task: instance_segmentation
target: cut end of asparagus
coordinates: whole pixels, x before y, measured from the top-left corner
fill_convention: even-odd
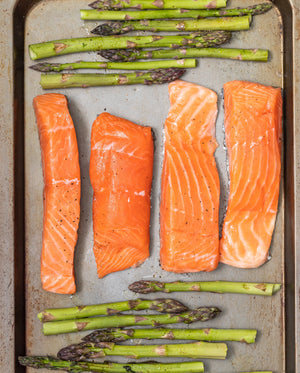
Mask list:
[[[38,59],[38,55],[33,51],[30,45],[29,45],[28,49],[30,58],[32,59],[30,60],[34,60]]]
[[[282,285],[280,284],[274,284],[273,290],[273,294],[274,294],[280,290]]]
[[[102,50],[97,53],[104,58],[114,62],[122,62],[122,61],[126,62],[130,62],[135,61],[140,54],[141,54],[141,50],[137,49],[109,49],[105,50]]]
[[[92,35],[93,34],[105,36],[114,35],[118,35],[127,33],[134,30],[130,25],[124,27],[122,22],[114,21],[116,22],[110,22],[102,24],[91,30]]]

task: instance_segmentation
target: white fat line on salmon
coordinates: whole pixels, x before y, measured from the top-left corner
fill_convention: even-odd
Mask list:
[[[122,153],[134,158],[143,160],[146,159],[148,158],[146,157],[139,157],[134,154],[138,149],[136,149],[130,152],[126,152],[126,145],[119,149],[114,149],[114,144],[113,143],[105,146],[100,143],[102,142],[97,142],[92,148],[92,150],[96,150],[100,149],[102,151],[107,151],[111,150],[116,153]]]
[[[142,192],[134,192],[135,195],[141,196],[145,196],[146,194],[146,192],[144,191],[140,191]]]
[[[52,177],[51,185],[54,185],[62,183],[63,184],[68,185],[73,183],[74,184],[79,184],[80,182],[81,181],[77,178],[73,179],[67,179],[57,180],[53,178]]]
[[[70,249],[71,252],[73,250],[73,246],[67,241],[65,236],[57,229],[56,228],[55,232],[59,238],[60,238],[63,243],[63,245]],[[61,250],[62,245],[57,243],[49,229],[47,227],[47,231],[53,243],[55,243],[56,247],[60,249],[57,250],[62,253],[62,248]]]
[[[200,104],[194,112],[191,117],[190,122],[186,127],[186,130],[189,134],[190,139],[193,140],[193,137],[189,131],[189,128],[193,125],[195,125],[193,119],[197,118],[198,114],[200,114],[203,108],[206,104],[208,100],[208,98],[204,97],[200,96],[202,97],[195,97],[195,99],[190,103],[193,104],[196,99],[201,99]],[[205,129],[207,126],[204,127],[205,126],[201,125],[201,131],[200,133],[202,138],[203,136],[203,126]],[[210,126],[211,122],[207,120],[205,123],[206,124],[208,123],[210,128]]]
[[[186,87],[186,88],[182,90],[180,94],[178,95],[177,100],[173,103],[171,107],[171,111],[169,114],[169,118],[167,118],[170,122],[177,126],[178,126],[178,122],[181,120],[185,113],[189,112],[192,105],[197,97],[197,96],[198,95],[194,94],[193,98],[189,100],[190,101],[186,104],[185,104],[184,108],[179,111],[181,104],[186,93],[187,92],[189,91],[189,87]],[[176,114],[176,119],[174,120],[171,116],[175,116]]]
[[[42,259],[41,263],[44,268],[48,268],[50,271],[54,271],[54,267],[57,272],[60,270],[61,271],[65,270],[65,267],[63,262],[58,263],[56,259],[52,254],[53,247],[52,245],[49,249],[49,246],[44,246],[43,248],[45,253],[42,257],[42,258],[46,258],[46,261]],[[56,245],[56,242],[51,235],[49,231],[47,231],[49,235],[52,240],[52,242],[56,247],[56,253],[60,254],[61,252],[60,246]]]
[[[189,200],[191,207],[192,213],[194,216],[194,206],[192,202],[192,198],[190,185],[190,181],[187,175],[181,156],[177,150],[177,148],[171,145],[169,145],[169,153],[168,155],[170,160],[172,160],[173,172],[174,172],[177,179],[177,183],[179,187],[180,184],[180,190],[182,197],[182,205],[187,209],[186,205],[186,201],[187,199],[183,197],[184,195],[181,190],[181,179],[178,174],[177,169],[176,162],[173,156],[177,157],[177,161],[180,166],[180,168],[178,167],[183,177],[184,180],[185,178],[186,185],[188,192]],[[171,156],[171,150],[173,150],[173,154]]]
[[[64,288],[71,280],[71,283],[68,289],[67,290],[68,292],[71,288],[72,290],[74,280],[73,279],[73,275],[68,276],[58,275],[56,273],[52,275],[54,276],[45,276],[43,278],[43,283],[51,282],[51,287],[48,287],[54,290],[60,289],[64,289]],[[62,278],[63,279],[65,279],[64,282],[61,283]]]
[[[257,215],[255,219],[252,219],[252,222],[250,226],[252,228],[250,229],[253,234],[253,237],[256,238],[256,239],[258,243],[257,249],[257,253],[255,259],[257,260],[258,256],[260,258],[265,258],[265,257],[267,254],[266,250],[263,249],[266,247],[266,244],[262,238],[257,234],[254,226],[258,217],[258,221],[260,217],[258,212]]]
[[[131,258],[135,256],[136,252],[140,250],[137,249],[129,246],[128,247],[124,247],[121,251],[117,253],[113,253],[109,250],[105,249],[103,253],[104,254],[101,259],[102,262],[101,265],[105,270],[106,271],[110,270],[110,268],[117,268],[121,266],[121,264],[127,263],[130,262]]]
[[[68,222],[67,216],[65,216],[61,213],[58,211],[55,212],[60,216],[54,216],[52,212],[49,211],[48,213],[52,221],[52,226],[56,228],[53,229],[57,230],[57,224],[62,222],[67,224],[70,228],[71,229],[75,232],[77,231],[76,227],[74,225],[73,226],[69,220]],[[71,234],[69,230],[65,229],[67,228],[63,226],[65,225],[59,224],[59,228],[64,230],[72,240],[74,239],[72,234]],[[71,217],[70,219],[72,219]]]
[[[103,131],[102,136],[106,137],[104,136],[109,136],[111,138],[122,138],[129,139],[129,138],[124,132],[120,131],[116,131],[113,133],[108,132],[104,132]]]
[[[62,131],[68,130],[72,130],[75,128],[71,125],[67,125],[69,126],[54,126],[50,128],[49,127],[43,128],[41,128],[40,133],[40,135],[44,133],[42,132],[50,133],[54,133],[61,130]]]

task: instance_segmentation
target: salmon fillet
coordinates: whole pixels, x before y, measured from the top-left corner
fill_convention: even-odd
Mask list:
[[[160,212],[161,220],[161,248],[160,255],[161,265],[164,270],[181,273],[182,272],[213,271],[217,266],[219,261],[219,200],[220,190],[219,179],[214,154],[217,144],[215,137],[215,122],[217,114],[217,97],[216,93],[208,89],[192,83],[177,80],[169,84],[169,92],[171,107],[165,123],[165,151],[162,175],[162,184]]]
[[[127,120],[112,115],[108,113],[103,113],[96,118],[93,124],[91,138],[90,179],[94,191],[93,206],[94,251],[99,279],[110,273],[138,266],[149,256],[149,248],[150,200],[153,166],[153,142],[151,128],[137,125]]]
[[[229,159],[230,183],[230,192],[227,211],[223,227],[222,238],[220,242],[220,261],[239,268],[255,268],[265,263],[267,259],[276,217],[279,193],[281,173],[281,165],[282,103],[281,90],[255,83],[240,81],[233,81],[224,84],[225,128],[225,133]]]
[[[41,278],[43,289],[51,292],[65,294],[72,294],[76,292],[73,263],[74,251],[77,240],[77,233],[80,215],[80,169],[76,135],[72,119],[68,110],[66,97],[61,94],[51,93],[34,97],[33,101],[40,141],[44,181],[44,207],[43,230],[41,264]]]

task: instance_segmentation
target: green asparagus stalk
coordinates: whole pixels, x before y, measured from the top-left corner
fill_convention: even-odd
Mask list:
[[[148,85],[168,83],[181,77],[186,70],[177,68],[171,68],[169,69],[163,69],[151,70],[147,72],[141,72],[117,74],[95,74],[91,73],[81,74],[41,74],[40,84],[43,89],[75,88],[76,87],[85,88],[95,86],[129,85],[138,84]]]
[[[35,60],[60,55],[80,52],[93,51],[98,51],[104,49],[121,49],[134,48],[138,47],[143,48],[170,47],[175,48],[181,46],[185,46],[206,47],[218,45],[229,41],[231,37],[231,33],[227,31],[205,31],[188,35],[154,35],[132,36],[105,36],[64,39],[29,45],[29,49],[30,59]]]
[[[234,31],[247,30],[250,28],[251,16],[243,16],[239,17],[231,17],[210,19],[190,20],[152,20],[130,21],[114,21],[102,24],[93,29],[91,33],[104,36],[124,34],[133,31],[170,32],[187,31],[192,32],[214,30],[221,30]]]
[[[189,324],[198,321],[207,321],[214,318],[220,312],[220,309],[213,307],[201,307],[194,310],[187,311],[179,314],[144,315],[122,315],[108,316],[84,318],[79,319],[58,321],[47,322],[43,324],[43,331],[44,335],[51,335],[74,332],[99,329],[112,327],[139,326],[153,326],[157,327],[164,324],[182,323]]]
[[[111,328],[107,329],[97,330],[83,338],[82,340],[96,343],[101,342],[120,342],[132,339],[160,339],[181,340],[216,341],[235,341],[249,343],[254,343],[256,338],[257,331],[249,329],[214,329],[210,328],[204,329],[168,329],[164,328],[152,329],[132,329]]]
[[[98,52],[102,57],[112,61],[119,61],[130,62],[139,59],[157,59],[172,58],[176,59],[189,58],[217,58],[238,60],[245,61],[260,61],[264,62],[268,60],[268,50],[256,49],[245,49],[223,48],[180,48],[178,49],[160,49],[156,50],[128,49],[109,49]]]
[[[163,292],[167,293],[174,292],[187,292],[192,291],[203,292],[226,293],[233,293],[244,294],[259,295],[270,296],[279,291],[281,286],[280,284],[264,283],[250,283],[221,281],[203,282],[180,282],[180,281],[168,283],[153,281],[142,281],[133,282],[129,287],[130,290],[136,293],[145,294],[156,292]]]
[[[78,344],[74,344],[61,349],[57,355],[59,359],[66,360],[71,360],[78,361],[88,359],[101,358],[107,356],[123,356],[137,359],[147,357],[181,357],[199,359],[199,358],[220,359],[225,359],[227,354],[227,345],[224,343],[210,343],[201,341],[199,342],[183,344],[149,345],[119,345],[109,342],[91,343],[93,342],[83,342]]]
[[[145,9],[175,9],[179,8],[192,9],[202,9],[217,8],[221,8],[226,6],[226,0],[213,0],[215,1],[207,0],[149,0],[97,0],[92,3],[89,6],[96,9],[101,9],[108,10],[112,9],[133,8],[140,10]]]
[[[47,63],[49,62],[39,63],[29,67],[33,69],[40,72],[61,71],[65,70],[86,69],[107,69],[130,70],[145,70],[167,68],[192,68],[196,67],[196,59],[181,59],[179,60],[145,61],[133,62],[114,62],[92,61],[81,61],[70,63],[65,63],[61,64],[57,63]]]
[[[81,19],[86,20],[111,20],[122,21],[136,20],[159,19],[186,18],[195,18],[197,19],[209,17],[227,17],[232,16],[257,15],[265,13],[274,6],[270,3],[264,3],[256,5],[250,6],[246,8],[224,9],[218,9],[192,10],[183,9],[161,10],[129,11],[115,10],[84,9],[80,10]]]
[[[154,300],[138,299],[133,300],[102,304],[79,306],[67,308],[53,309],[48,309],[44,310],[38,314],[38,319],[43,322],[65,320],[102,315],[113,315],[124,311],[137,310],[135,311],[149,309],[164,313],[180,313],[188,310],[187,307],[177,300],[171,299],[156,299]]]
[[[127,372],[136,373],[200,373],[204,372],[204,366],[202,362],[198,361],[178,363],[158,363],[153,361],[142,363],[118,363],[110,362],[98,363],[85,361],[77,362],[65,360],[60,360],[52,357],[44,356],[24,356],[18,358],[20,365],[35,368],[41,368],[53,370],[61,370],[74,373],[87,372],[87,371],[101,373],[129,373]]]

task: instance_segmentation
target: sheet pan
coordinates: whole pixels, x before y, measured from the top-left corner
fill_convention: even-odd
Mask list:
[[[225,211],[227,191],[226,154],[223,144],[222,120],[223,116],[221,89],[223,82],[234,79],[247,79],[282,87],[285,100],[284,123],[284,160],[282,189],[276,226],[271,251],[272,259],[258,270],[239,270],[221,265],[215,272],[208,274],[176,275],[163,272],[159,269],[158,256],[159,251],[158,218],[160,175],[163,152],[163,123],[168,111],[167,86],[153,87],[114,87],[60,91],[67,95],[79,142],[83,183],[82,213],[76,257],[76,269],[78,292],[72,297],[51,294],[41,291],[39,280],[39,254],[41,243],[42,217],[42,175],[38,137],[32,107],[32,97],[43,92],[38,86],[38,73],[28,70],[29,61],[26,49],[27,43],[70,36],[86,35],[93,25],[79,20],[78,9],[87,5],[83,0],[24,1],[0,3],[2,21],[0,30],[1,44],[1,86],[3,105],[0,116],[1,132],[1,157],[6,165],[1,171],[1,259],[0,266],[1,274],[0,293],[3,304],[0,320],[1,346],[1,365],[7,372],[21,372],[25,370],[16,364],[16,356],[20,354],[53,354],[63,345],[79,340],[77,335],[43,337],[36,316],[37,312],[45,307],[101,302],[135,298],[127,289],[128,284],[137,279],[153,277],[164,280],[210,280],[219,279],[253,281],[277,281],[285,284],[283,291],[274,298],[245,297],[237,295],[193,294],[186,296],[173,294],[191,307],[206,304],[214,304],[223,309],[222,316],[204,325],[218,327],[253,327],[260,331],[257,343],[252,346],[234,343],[229,344],[229,358],[226,362],[206,361],[207,371],[228,373],[252,369],[272,369],[276,372],[297,372],[298,363],[299,311],[297,233],[299,226],[297,218],[297,167],[299,160],[297,152],[299,110],[296,104],[299,96],[299,58],[296,52],[300,31],[298,2],[277,1],[278,10],[274,10],[263,17],[256,17],[251,31],[237,34],[231,45],[236,46],[252,43],[249,47],[266,47],[271,50],[271,60],[266,64],[201,59],[197,69],[187,73],[183,78],[213,89],[219,94],[219,113],[217,125],[217,139],[220,145],[216,154],[222,184],[221,217]],[[155,165],[152,197],[151,246],[151,258],[138,269],[132,269],[108,276],[102,280],[97,279],[92,251],[91,203],[92,197],[88,174],[90,127],[97,114],[105,110],[127,118],[137,123],[153,127],[156,135]],[[232,1],[229,6],[244,5],[245,1]],[[71,61],[75,56],[66,56],[65,60]],[[94,54],[89,54],[88,59],[95,59]],[[202,327],[202,323],[190,327]]]

